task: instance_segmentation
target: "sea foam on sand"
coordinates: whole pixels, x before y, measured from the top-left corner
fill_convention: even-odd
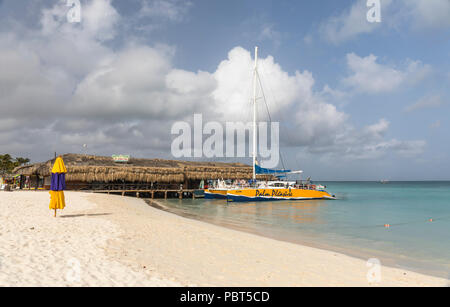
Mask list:
[[[370,269],[365,261],[329,251],[274,240],[180,217],[148,206],[143,200],[118,196],[73,192],[66,192],[66,209],[59,211],[56,219],[48,208],[49,196],[48,192],[16,192],[0,192],[0,286],[446,286],[447,280],[398,269],[381,267],[381,282],[368,283],[367,274]]]

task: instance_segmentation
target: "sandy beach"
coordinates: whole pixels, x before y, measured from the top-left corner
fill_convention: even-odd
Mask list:
[[[398,269],[386,267],[381,267],[381,283],[369,283],[366,276],[369,269],[365,261],[334,252],[274,240],[180,217],[148,206],[143,200],[118,196],[73,192],[66,192],[67,207],[55,218],[48,208],[49,192],[16,192],[0,192],[0,286],[447,286],[447,280]]]

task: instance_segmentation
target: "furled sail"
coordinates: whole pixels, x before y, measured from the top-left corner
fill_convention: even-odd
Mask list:
[[[255,164],[255,170],[256,174],[280,174],[291,173],[291,170],[275,170],[263,168],[261,167],[257,164]]]

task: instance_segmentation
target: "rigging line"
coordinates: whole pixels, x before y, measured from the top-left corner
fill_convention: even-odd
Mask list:
[[[270,123],[272,123],[272,120],[268,106],[265,94],[262,84],[262,82],[259,74],[257,71],[257,78],[259,81],[260,86],[263,97],[264,102],[265,104],[269,119]],[[280,158],[282,165],[283,169],[286,170],[285,164],[284,162],[283,155],[280,150],[279,155],[280,153]],[[283,173],[286,175],[287,177],[287,173]]]
[[[275,102],[276,105],[277,103],[274,93],[269,82],[268,87],[269,91],[271,94]],[[298,160],[298,159],[297,155],[294,155],[296,165],[297,169],[301,169],[300,164]],[[287,129],[287,136],[289,140],[291,139],[290,134],[290,129]],[[262,61],[260,67],[261,65],[262,70],[264,70],[264,64]]]
[[[258,71],[256,71],[257,78],[259,82],[261,90],[262,96],[263,94],[263,99],[265,103],[265,104],[269,119],[269,122],[272,123],[272,119],[270,113],[267,103],[266,96],[265,98],[265,93],[263,88],[260,76]],[[279,152],[280,156],[280,158],[282,165],[283,169],[286,170],[285,164],[284,163],[283,156],[281,152]],[[284,173],[287,177],[287,173],[288,172]]]
[[[263,96],[263,101],[264,99],[265,104],[269,119],[269,122],[272,123],[272,120],[270,112],[268,106],[264,90],[263,89],[262,83],[260,77],[259,73],[257,71],[257,75],[261,89],[261,92]]]

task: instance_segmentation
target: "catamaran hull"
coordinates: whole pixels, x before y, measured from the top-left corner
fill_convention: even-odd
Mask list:
[[[242,190],[229,190],[227,194],[227,200],[231,202],[245,202],[268,201],[284,201],[307,200],[336,199],[335,197],[324,191],[309,190],[293,189],[246,189]]]
[[[216,190],[208,189],[204,191],[204,198],[207,199],[227,199],[227,190]]]

